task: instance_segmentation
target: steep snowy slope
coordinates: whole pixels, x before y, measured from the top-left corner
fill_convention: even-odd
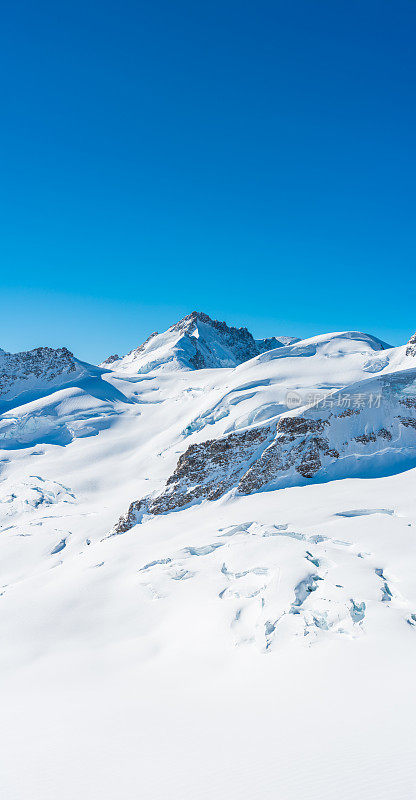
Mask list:
[[[239,328],[229,327],[226,323],[213,320],[207,315],[201,312],[193,312],[161,334],[154,333],[141,345],[123,358],[113,355],[103,362],[102,366],[117,370],[145,373],[161,368],[175,368],[193,369],[227,367],[233,367],[252,358],[260,353],[284,345],[275,338],[260,340],[254,340],[247,328]]]
[[[2,623],[0,671],[2,795],[8,800],[136,799],[261,800],[412,800],[416,781],[414,665],[416,641],[416,512],[414,455],[416,451],[416,357],[413,343],[395,349],[366,334],[346,332],[317,337],[263,352],[235,367],[192,369],[172,359],[144,373],[116,362],[104,370],[73,360],[77,371],[36,385],[35,395],[20,405],[20,396],[1,414],[0,471],[0,611]],[[133,508],[129,524],[114,526],[132,502],[143,498],[159,507]]]

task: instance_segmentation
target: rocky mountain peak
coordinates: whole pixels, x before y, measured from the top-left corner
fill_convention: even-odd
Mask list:
[[[120,356],[117,354],[112,354],[114,355],[110,355],[106,360],[102,362],[102,366],[106,366],[110,365],[119,360],[120,360]]]
[[[171,329],[181,331],[190,331],[195,329],[200,324],[209,326],[221,334],[233,335],[246,340],[254,342],[254,340],[251,334],[246,327],[237,328],[232,326],[228,326],[226,322],[213,319],[206,313],[199,311],[194,311],[173,325]]]
[[[8,353],[2,350],[0,352],[0,395],[8,395],[16,389],[20,392],[44,382],[51,383],[55,381],[61,376],[71,375],[77,371],[77,363],[71,351],[64,347],[55,349],[50,347],[39,347],[32,350],[15,353]]]
[[[415,356],[416,356],[416,333],[414,333],[410,338],[407,345],[406,351],[406,355]]]
[[[256,341],[247,328],[229,326],[226,322],[213,319],[203,311],[193,311],[174,324],[164,333],[153,332],[145,342],[121,359],[117,356],[111,356],[102,363],[103,368],[113,365],[115,369],[134,369],[140,372],[147,372],[161,368],[176,367],[182,369],[191,369],[235,367],[266,351],[282,346],[283,342],[273,337]],[[288,343],[288,338],[284,343]]]
[[[195,353],[191,360],[191,366],[196,369],[205,367],[224,366],[234,366],[258,355],[259,350],[253,337],[246,327],[237,328],[228,326],[226,322],[211,319],[208,315],[203,312],[194,311],[174,326],[172,330],[184,332],[185,336],[191,336],[194,343]],[[197,330],[198,338],[194,337]]]

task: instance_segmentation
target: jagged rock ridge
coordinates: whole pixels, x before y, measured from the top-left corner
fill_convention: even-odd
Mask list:
[[[0,350],[0,396],[7,396],[17,385],[20,391],[45,383],[50,384],[61,376],[69,376],[77,371],[77,363],[72,353],[65,347],[55,349],[48,347],[39,347],[32,350],[13,354]]]
[[[406,350],[406,355],[409,356],[416,356],[416,333],[414,333],[409,340]]]

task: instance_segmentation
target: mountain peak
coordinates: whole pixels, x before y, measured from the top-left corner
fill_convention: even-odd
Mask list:
[[[141,372],[148,372],[161,368],[199,369],[208,368],[232,368],[255,357],[266,350],[270,350],[282,346],[282,342],[274,337],[267,339],[255,340],[249,330],[245,327],[236,328],[223,321],[213,319],[204,312],[194,310],[169,328],[165,333],[153,333],[146,341],[123,358],[112,356],[102,363],[103,368],[112,365],[114,369],[127,369]]]
[[[45,383],[53,385],[79,370],[78,363],[71,352],[65,347],[55,349],[47,346],[11,354],[0,349],[0,393],[2,397],[16,394],[35,388]]]
[[[213,319],[207,314],[201,311],[193,311],[180,320],[171,327],[174,330],[182,330],[194,326],[199,323],[211,326],[213,328],[220,331],[237,331],[241,333],[244,332],[250,336],[251,335],[246,327],[236,328],[232,326],[228,326],[226,322]]]

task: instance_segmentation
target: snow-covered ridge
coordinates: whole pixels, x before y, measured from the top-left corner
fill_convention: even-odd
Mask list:
[[[0,395],[2,399],[9,398],[27,390],[36,389],[45,384],[49,386],[58,385],[67,379],[71,379],[83,371],[80,363],[66,347],[55,349],[48,347],[39,347],[32,350],[12,354],[0,349]]]
[[[273,337],[256,341],[247,328],[230,327],[226,323],[211,319],[206,313],[194,311],[172,326],[164,333],[153,332],[144,343],[122,358],[114,355],[102,362],[101,366],[115,370],[126,370],[132,372],[145,373],[159,369],[193,369],[234,367],[251,359],[265,351],[281,347],[296,340],[291,337],[283,337],[283,341]]]

